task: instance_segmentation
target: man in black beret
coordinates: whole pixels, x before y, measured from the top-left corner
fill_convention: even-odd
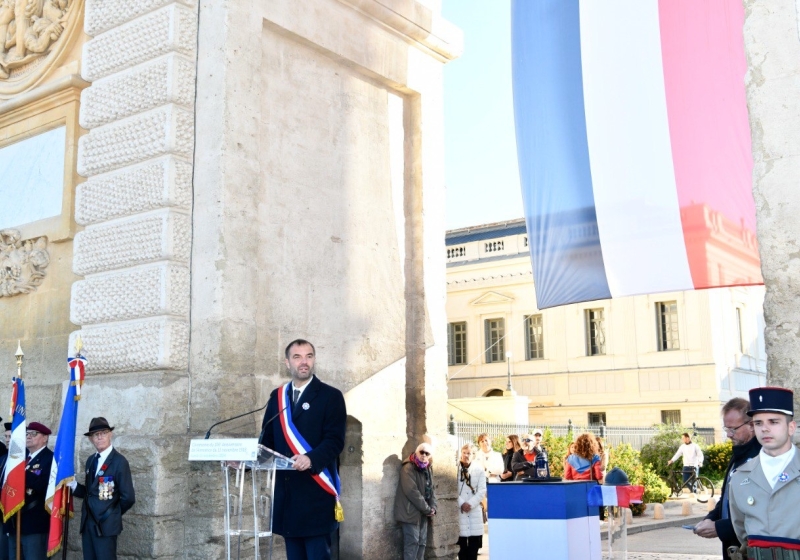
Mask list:
[[[117,537],[122,531],[122,515],[135,504],[135,494],[129,464],[125,457],[112,447],[112,433],[114,429],[103,416],[91,419],[89,430],[83,435],[88,436],[97,452],[86,459],[85,484],[70,483],[75,497],[85,500],[82,510],[80,529],[82,536],[83,556],[85,560],[115,560],[117,556]]]
[[[38,422],[31,422],[27,425],[26,436],[27,460],[25,471],[25,503],[21,510],[20,544],[23,560],[47,560],[47,549],[50,520],[50,514],[45,507],[46,496],[53,456],[53,452],[47,446],[52,431],[46,426]],[[6,525],[9,531],[8,540],[9,558],[16,559],[16,517],[12,517]]]

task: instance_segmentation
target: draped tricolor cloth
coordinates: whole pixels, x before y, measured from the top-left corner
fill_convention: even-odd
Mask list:
[[[743,3],[715,0],[512,0],[513,89],[518,156],[527,228],[539,308],[628,295],[763,283],[755,236],[755,209],[752,194],[752,158],[744,79],[747,68],[743,43]]]
[[[313,449],[299,432],[292,420],[292,383],[288,382],[278,392],[278,404],[280,412],[280,424],[286,442],[295,455],[304,455]],[[337,499],[337,510],[342,509],[339,503],[340,487],[340,481],[338,471],[325,468],[316,474],[312,474],[312,477],[319,486]]]
[[[5,466],[2,490],[0,494],[0,507],[3,513],[3,521],[7,521],[25,505],[26,434],[26,415],[24,381],[20,378],[13,378],[11,405],[12,427],[7,460]]]

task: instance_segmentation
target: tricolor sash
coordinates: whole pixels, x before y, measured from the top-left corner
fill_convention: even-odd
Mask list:
[[[306,441],[294,424],[292,418],[292,409],[290,396],[291,392],[291,381],[278,391],[278,404],[280,412],[280,423],[285,440],[295,455],[307,454],[312,448]],[[338,517],[338,511],[341,507],[339,503],[340,481],[338,474],[335,470],[325,468],[320,472],[311,476],[322,489],[336,498],[337,504],[337,520],[341,521]]]

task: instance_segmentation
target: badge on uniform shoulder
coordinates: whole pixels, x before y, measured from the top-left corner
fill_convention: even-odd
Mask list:
[[[784,472],[779,475],[778,480],[780,482],[786,482],[788,479],[788,473]]]
[[[742,485],[750,484],[750,482],[749,478],[746,478],[739,484]]]
[[[309,410],[310,406],[311,405],[307,402],[306,402],[302,404],[302,409],[305,410]]]

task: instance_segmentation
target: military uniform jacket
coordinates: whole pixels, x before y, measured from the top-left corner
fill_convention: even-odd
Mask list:
[[[36,456],[27,463],[25,471],[25,479],[26,489],[25,504],[21,511],[21,525],[20,530],[22,535],[49,533],[50,515],[45,508],[46,496],[53,456],[53,452],[45,446]],[[9,520],[12,531],[15,531],[13,517]]]
[[[728,485],[731,517],[737,537],[742,544],[746,544],[748,535],[767,536],[800,539],[800,526],[797,515],[797,506],[800,501],[800,450],[795,449],[795,455],[785,469],[785,480],[779,480],[773,490],[764,475],[760,463],[760,456],[740,466],[732,475]]]
[[[92,469],[94,454],[90,455],[86,462],[85,475],[85,484],[78,484],[73,496],[84,500],[81,518],[80,533],[84,532],[88,519],[96,520],[104,537],[120,535],[122,528],[122,515],[135,504],[135,494],[129,465],[127,459],[114,448],[104,462],[103,475],[96,476]],[[112,477],[114,484],[114,488],[111,498],[101,500],[99,494],[100,484],[99,477]]]
[[[297,429],[312,449],[306,454],[312,463],[308,471],[282,470],[276,472],[274,504],[273,531],[285,537],[301,538],[330,534],[337,526],[334,515],[335,497],[323,490],[311,476],[327,468],[332,471],[338,469],[338,457],[343,450],[346,420],[346,407],[341,391],[320,381],[315,375],[302,393],[299,401],[293,408],[293,421]],[[279,417],[268,423],[280,412],[277,396],[282,387],[272,392],[266,410],[262,427],[263,436],[260,443],[288,457],[295,455],[285,440]]]

